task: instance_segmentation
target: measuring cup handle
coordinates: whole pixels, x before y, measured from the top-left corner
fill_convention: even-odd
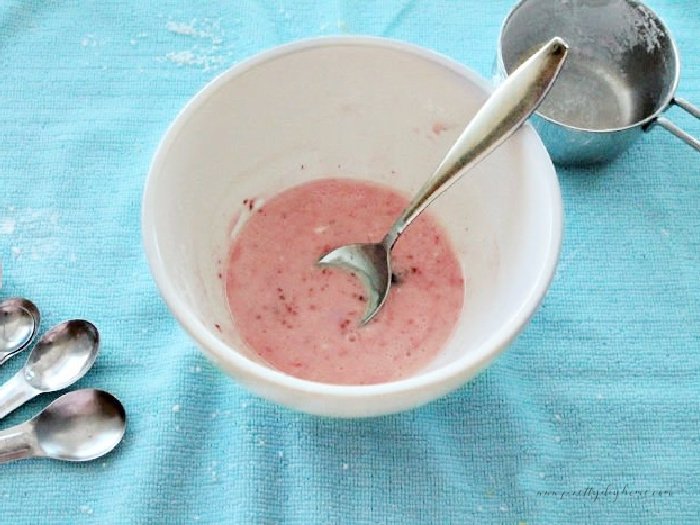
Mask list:
[[[698,151],[700,151],[700,140],[687,133],[671,121],[665,117],[659,117],[656,122],[665,129],[684,141]],[[683,99],[676,98],[671,101],[671,104],[678,106],[694,117],[700,120],[700,109],[694,106],[689,102]]]

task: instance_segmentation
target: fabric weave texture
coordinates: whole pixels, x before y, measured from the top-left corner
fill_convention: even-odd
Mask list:
[[[75,386],[108,389],[124,402],[130,422],[124,442],[114,453],[90,464],[68,464],[37,459],[0,466],[0,524],[380,524],[700,524],[700,155],[660,128],[652,130],[615,162],[594,168],[558,170],[566,211],[565,237],[559,267],[546,300],[522,335],[490,368],[455,393],[411,412],[367,420],[332,420],[292,412],[251,395],[208,362],[170,315],[150,276],[140,241],[140,198],[150,161],[162,135],[186,101],[218,73],[263,49],[305,37],[336,34],[368,34],[405,40],[443,53],[490,77],[499,28],[512,3],[504,0],[274,1],[270,0],[122,2],[106,1],[61,2],[6,0],[0,4],[0,57],[4,71],[0,96],[0,254],[4,267],[1,297],[20,295],[33,299],[43,312],[42,330],[68,318],[88,318],[100,328],[103,345],[94,369]],[[650,2],[676,36],[683,64],[679,95],[700,104],[700,3],[693,0],[654,0]],[[1,422],[0,430],[31,417],[57,395],[37,398]],[[668,113],[682,126],[700,136],[700,124],[676,108]],[[19,356],[0,369],[0,382],[9,378],[25,361]]]

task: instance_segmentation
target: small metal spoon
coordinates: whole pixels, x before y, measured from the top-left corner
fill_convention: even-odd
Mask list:
[[[10,358],[25,349],[37,332],[40,322],[40,314],[38,309],[32,302],[27,299],[16,297],[3,300],[0,304],[0,365],[4,364]]]
[[[71,392],[60,397],[29,421],[0,432],[0,463],[35,457],[47,457],[53,459],[76,462],[93,460],[106,454],[115,448],[122,440],[126,426],[126,417],[124,408],[120,401],[107,392],[91,389],[85,389]]]
[[[468,170],[488,155],[498,146],[514,133],[537,108],[557,77],[567,55],[568,47],[562,39],[555,37],[517,68],[492,94],[469,123],[428,181],[409,204],[380,243],[365,243],[345,245],[328,252],[319,259],[318,264],[322,266],[339,266],[357,274],[367,290],[367,309],[360,323],[365,324],[375,316],[386,300],[392,284],[391,250],[401,234],[424,209]]]
[[[92,323],[84,320],[70,320],[56,326],[44,334],[32,350],[23,368],[0,388],[0,419],[31,399],[42,393],[65,389],[82,377],[93,366],[99,347],[99,337],[97,329]]]

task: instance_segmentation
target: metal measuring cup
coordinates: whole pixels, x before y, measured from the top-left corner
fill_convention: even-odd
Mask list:
[[[685,132],[661,114],[672,105],[678,106],[700,120],[700,109],[675,96],[680,72],[680,61],[675,43],[665,25],[653,11],[640,2],[632,0],[521,0],[511,11],[505,20],[501,30],[495,68],[497,78],[504,78],[537,48],[554,36],[561,36],[570,46],[569,56],[556,82],[532,120],[555,164],[588,164],[610,160],[625,150],[646,131],[658,124],[700,151],[700,141]]]

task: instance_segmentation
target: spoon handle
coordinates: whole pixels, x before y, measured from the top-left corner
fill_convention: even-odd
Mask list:
[[[398,238],[405,229],[430,203],[455,182],[468,169],[479,162],[515,132],[537,108],[546,95],[561,69],[567,54],[568,47],[562,39],[554,37],[513,72],[492,94],[469,123],[442,161],[430,179],[421,189],[394,224],[383,242],[387,250],[391,249]]]
[[[25,423],[0,432],[0,464],[21,459],[25,459],[34,456],[36,447],[35,440],[32,430],[29,426],[29,423]]]
[[[13,411],[38,395],[41,392],[28,384],[24,377],[24,371],[20,370],[17,374],[0,387],[0,420]]]

